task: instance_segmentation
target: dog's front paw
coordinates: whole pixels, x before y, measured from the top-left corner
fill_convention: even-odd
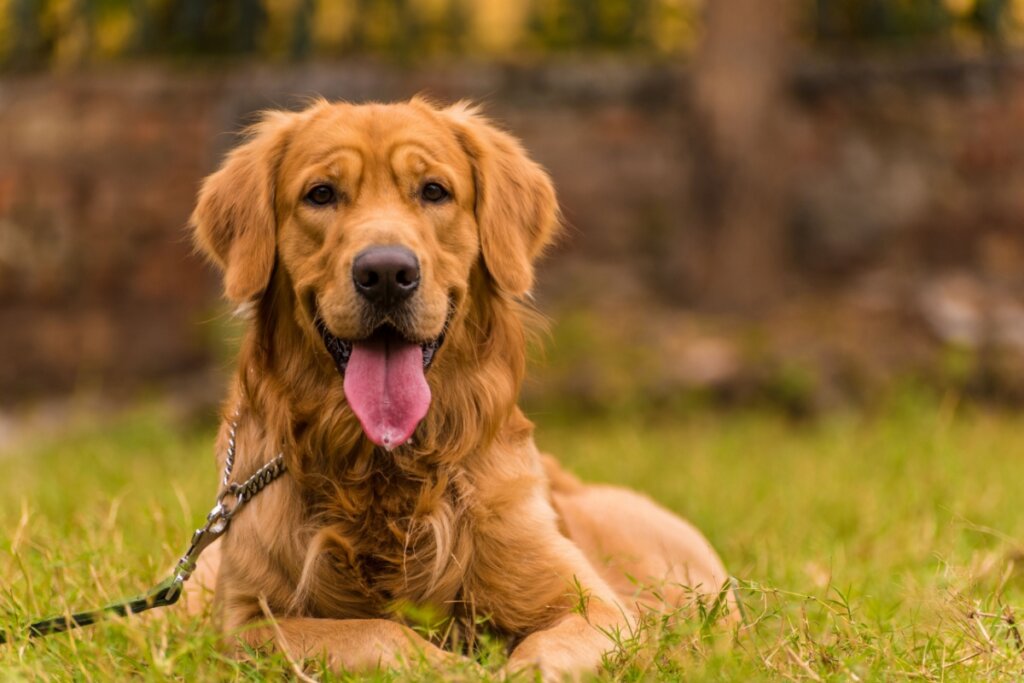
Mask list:
[[[565,681],[580,681],[585,675],[598,673],[601,662],[601,656],[592,657],[582,652],[566,648],[564,643],[550,644],[546,646],[537,644],[522,652],[522,645],[512,654],[503,670],[503,679],[507,681],[525,682],[530,681],[542,681],[546,683],[553,683]]]

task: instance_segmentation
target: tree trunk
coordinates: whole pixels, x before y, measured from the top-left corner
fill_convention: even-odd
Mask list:
[[[695,59],[693,85],[698,134],[689,152],[693,159],[693,200],[703,237],[699,253],[690,255],[704,302],[718,308],[746,310],[772,303],[782,295],[786,277],[786,222],[790,180],[785,87],[790,65],[796,7],[793,0],[711,0],[706,4],[704,36]]]

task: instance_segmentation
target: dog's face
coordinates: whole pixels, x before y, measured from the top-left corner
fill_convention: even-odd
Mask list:
[[[204,184],[193,219],[198,245],[225,270],[225,295],[238,304],[253,302],[267,291],[276,261],[293,289],[295,323],[325,349],[343,379],[346,398],[370,440],[389,449],[406,442],[429,408],[431,396],[425,376],[449,334],[457,334],[470,296],[521,296],[532,285],[532,262],[556,230],[557,208],[549,179],[512,138],[490,126],[464,105],[441,110],[416,99],[406,105],[357,105],[319,103],[300,113],[272,113]],[[489,291],[469,291],[474,267],[486,274]]]

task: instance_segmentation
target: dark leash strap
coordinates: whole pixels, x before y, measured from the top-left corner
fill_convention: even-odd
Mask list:
[[[194,532],[188,549],[178,562],[171,577],[151,589],[143,595],[127,599],[96,610],[49,618],[29,624],[25,632],[29,638],[45,636],[93,624],[111,615],[124,616],[175,604],[181,596],[183,586],[195,570],[199,556],[211,544],[226,532],[235,514],[256,495],[284,473],[285,469],[283,454],[279,454],[260,468],[243,483],[229,483],[234,462],[238,414],[237,410],[230,428],[223,483],[224,487],[207,517],[205,525]],[[7,636],[0,630],[0,645],[8,642]]]
[[[123,616],[140,613],[155,608],[171,605],[177,602],[181,593],[181,586],[175,582],[175,576],[166,580],[143,595],[106,606],[97,610],[77,613],[66,616],[48,618],[31,624],[27,629],[27,633],[30,638],[40,637],[94,624],[109,615]],[[4,634],[0,631],[0,646],[8,641]]]

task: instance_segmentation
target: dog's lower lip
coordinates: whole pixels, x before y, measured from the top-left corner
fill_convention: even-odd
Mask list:
[[[326,349],[331,356],[339,373],[344,376],[355,342],[357,341],[344,340],[332,334],[318,314],[315,319],[315,326],[321,337]],[[437,353],[444,341],[446,332],[447,324],[438,337],[420,344],[423,354],[423,360],[424,372],[430,368]],[[394,328],[387,326],[380,326],[371,333],[371,337],[378,334],[399,334]]]

